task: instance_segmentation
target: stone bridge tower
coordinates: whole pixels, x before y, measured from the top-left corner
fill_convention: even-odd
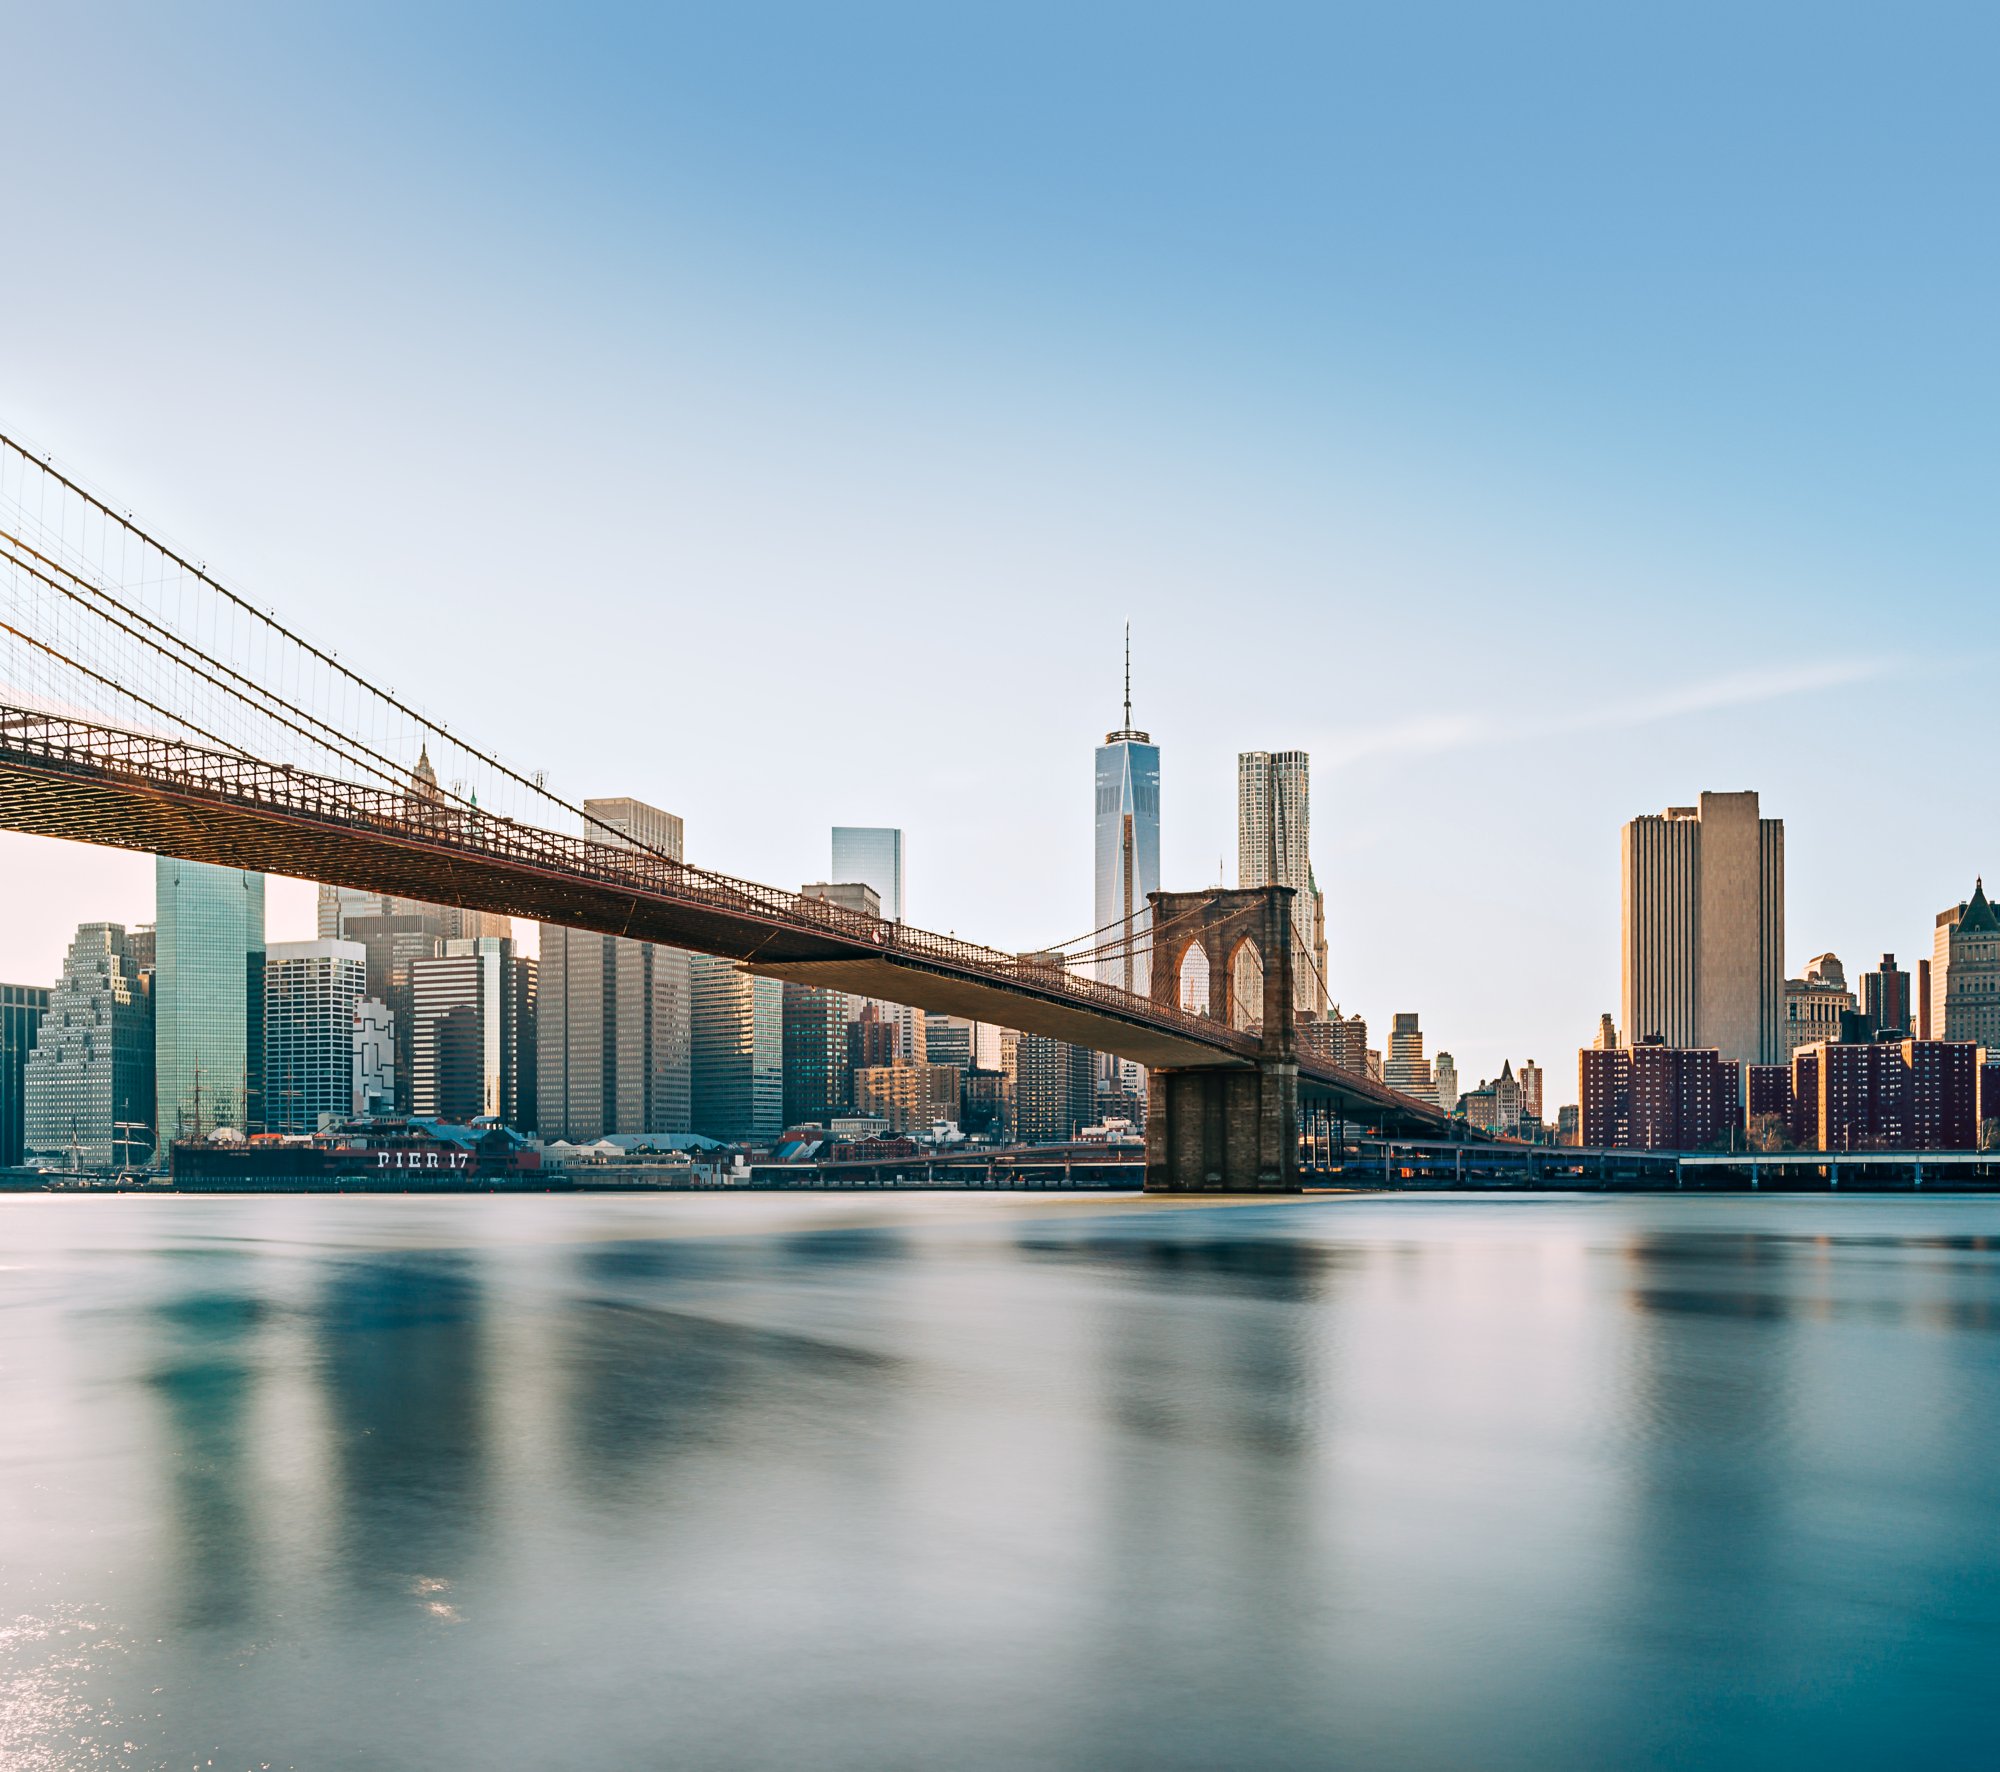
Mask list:
[[[1183,971],[1195,950],[1207,960],[1208,1016],[1226,1026],[1257,1032],[1260,1042],[1254,1056],[1235,1064],[1152,1070],[1149,1082],[1145,1185],[1148,1192],[1298,1192],[1298,1076],[1292,955],[1292,887],[1267,887],[1152,893],[1150,992],[1155,1005],[1180,1009]]]

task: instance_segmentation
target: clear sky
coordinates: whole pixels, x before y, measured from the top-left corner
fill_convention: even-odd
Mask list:
[[[823,876],[833,823],[905,826],[911,919],[1022,949],[1090,924],[1091,748],[1118,719],[1119,624],[1134,619],[1135,717],[1163,746],[1165,884],[1197,885],[1234,866],[1233,758],[1241,748],[1307,748],[1336,995],[1378,1028],[1411,1007],[1468,1083],[1529,1056],[1573,1099],[1575,1049],[1616,1002],[1618,825],[1707,789],[1757,788],[1788,828],[1788,969],[1831,947],[1853,967],[1927,952],[1934,913],[2000,866],[1994,758],[1995,580],[2000,15],[1987,5],[1056,6],[44,7],[7,5],[0,426],[52,452],[286,615],[578,796],[631,792],[685,815],[690,859],[786,885]],[[149,861],[0,836],[0,979],[49,979],[79,917],[150,917]],[[273,890],[273,938],[309,933],[310,894]]]

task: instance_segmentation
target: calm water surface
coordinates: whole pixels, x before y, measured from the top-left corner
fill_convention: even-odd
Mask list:
[[[1820,1767],[1992,1763],[2000,1620],[2000,1201],[1404,1197],[1181,1208],[1094,1198],[67,1199],[0,1198],[0,1765],[7,1767],[604,1768]]]

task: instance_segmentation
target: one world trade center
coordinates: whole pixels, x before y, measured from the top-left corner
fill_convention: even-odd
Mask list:
[[[1098,978],[1144,996],[1150,991],[1148,936],[1150,925],[1149,892],[1159,889],[1159,830],[1160,754],[1147,733],[1133,728],[1131,713],[1129,622],[1126,631],[1124,728],[1109,733],[1095,755],[1095,917]]]

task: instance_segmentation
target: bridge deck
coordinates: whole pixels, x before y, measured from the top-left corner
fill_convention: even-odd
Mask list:
[[[1004,953],[676,862],[649,851],[570,836],[392,789],[360,785],[181,742],[24,709],[0,707],[0,827],[508,914],[730,957],[765,975],[803,981],[1058,1038],[1157,1068],[1253,1065],[1259,1045],[1255,1035],[1136,996],[1048,961]],[[1414,1127],[1441,1125],[1436,1109],[1336,1068],[1302,1064],[1301,1087],[1361,1115]]]

